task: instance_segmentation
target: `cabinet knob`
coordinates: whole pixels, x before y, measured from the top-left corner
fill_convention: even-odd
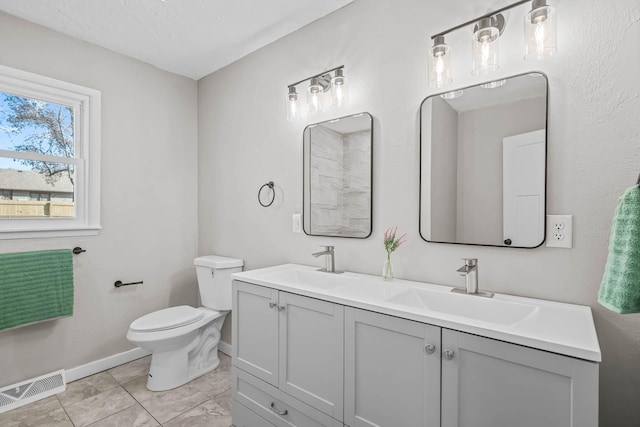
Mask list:
[[[282,411],[277,409],[275,402],[271,402],[270,409],[271,407],[271,410],[279,415],[283,416],[288,414],[288,410],[286,410],[286,409]]]
[[[443,353],[445,359],[447,360],[451,360],[453,359],[455,354],[453,350],[445,350]]]
[[[435,352],[436,348],[436,346],[432,344],[429,344],[425,346],[425,352],[428,354],[433,354]]]
[[[269,306],[270,308],[274,308],[277,307],[277,303],[273,302],[269,302]]]
[[[285,310],[285,306],[283,305],[279,306],[278,307],[278,311],[282,311]]]

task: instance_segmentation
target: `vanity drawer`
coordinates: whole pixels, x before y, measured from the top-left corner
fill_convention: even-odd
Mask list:
[[[232,427],[275,427],[274,425],[268,422],[250,410],[245,406],[234,400],[232,401],[233,423]]]
[[[343,427],[342,423],[286,394],[261,380],[254,377],[239,369],[233,368],[233,399],[251,410],[264,419],[278,427]],[[233,414],[235,418],[235,408]]]

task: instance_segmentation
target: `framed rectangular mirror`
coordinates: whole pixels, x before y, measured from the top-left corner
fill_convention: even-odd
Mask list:
[[[545,237],[546,194],[547,101],[548,83],[545,74],[532,72],[428,97],[421,103],[420,232],[423,239],[430,242],[527,248],[541,246]]]
[[[303,132],[303,229],[307,235],[336,237],[365,238],[371,234],[372,228],[372,146],[373,142],[372,117],[368,112],[353,115],[307,126]]]

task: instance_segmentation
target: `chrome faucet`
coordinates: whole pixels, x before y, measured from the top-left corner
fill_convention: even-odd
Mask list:
[[[311,254],[318,259],[319,256],[326,255],[325,262],[325,268],[320,271],[331,272],[331,273],[335,272],[335,257],[334,246],[323,246],[326,250],[318,252]]]
[[[465,276],[465,288],[456,288],[452,289],[452,292],[461,293],[486,297],[492,297],[494,293],[478,291],[478,268],[477,259],[473,258],[463,258],[465,264],[457,270],[463,276]]]

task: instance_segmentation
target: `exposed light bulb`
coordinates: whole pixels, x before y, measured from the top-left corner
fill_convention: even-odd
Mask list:
[[[489,41],[488,43],[487,38],[483,38],[483,39],[481,43],[481,67],[484,69],[488,69],[489,67],[490,49]]]
[[[536,23],[534,33],[535,33],[536,55],[539,60],[544,56],[544,52],[545,44],[544,46],[545,34],[545,27],[542,21]]]

